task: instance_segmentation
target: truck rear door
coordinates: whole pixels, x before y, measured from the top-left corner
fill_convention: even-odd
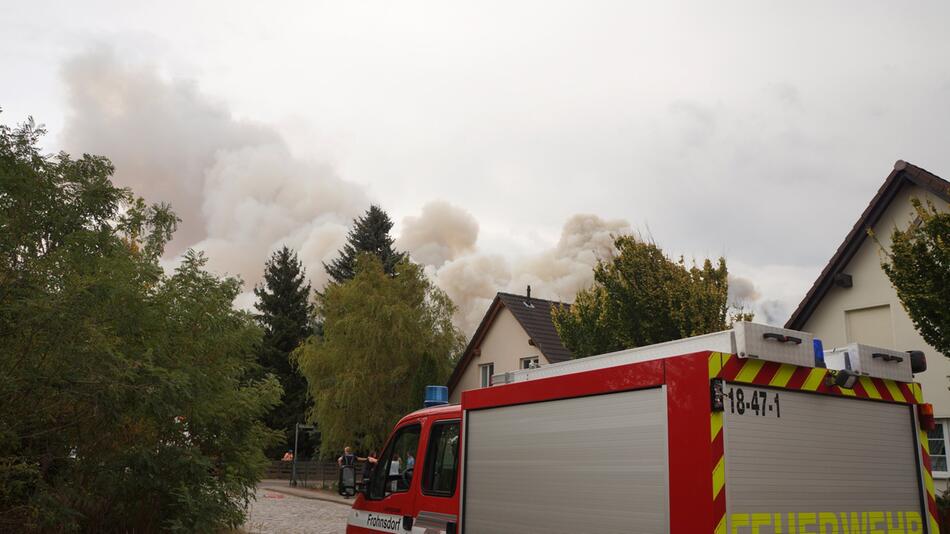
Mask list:
[[[914,534],[927,532],[919,450],[913,406],[909,405],[726,383],[723,422],[725,490],[728,532],[736,534],[777,534],[800,533],[844,534]]]

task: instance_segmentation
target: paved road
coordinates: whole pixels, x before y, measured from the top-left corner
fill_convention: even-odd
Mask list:
[[[256,490],[257,500],[252,502],[249,508],[247,521],[243,527],[244,531],[254,534],[344,534],[346,519],[349,512],[349,506],[320,500],[308,499],[280,493],[266,489]]]

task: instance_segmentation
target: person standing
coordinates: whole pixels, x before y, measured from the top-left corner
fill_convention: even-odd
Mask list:
[[[401,463],[401,459],[398,453],[394,453],[390,462],[389,471],[388,475],[389,475],[391,491],[399,491],[400,487],[399,482],[401,475],[400,467]]]
[[[356,464],[359,458],[352,452],[351,446],[345,446],[343,455],[338,458],[338,465],[340,469],[339,483],[338,484],[340,494],[345,498],[349,498],[355,495],[356,484],[355,475]]]
[[[366,456],[362,471],[362,479],[364,483],[368,483],[368,482],[372,476],[373,471],[375,467],[378,462],[378,451],[373,450]]]
[[[351,447],[345,446],[343,455],[338,458],[338,463],[339,467],[350,466],[355,466],[356,462],[358,461],[358,457],[353,453]]]

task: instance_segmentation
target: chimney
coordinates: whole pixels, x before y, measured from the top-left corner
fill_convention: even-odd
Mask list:
[[[531,306],[531,289],[530,285],[527,285],[526,298],[526,303]]]

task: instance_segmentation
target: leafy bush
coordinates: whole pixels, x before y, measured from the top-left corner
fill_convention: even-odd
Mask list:
[[[615,238],[616,255],[598,262],[594,269],[594,286],[579,292],[570,308],[555,308],[552,312],[554,323],[561,339],[577,358],[651,344],[727,329],[729,320],[751,320],[751,314],[741,312],[730,318],[728,302],[728,273],[725,260],[720,257],[716,265],[707,259],[701,264],[688,266],[682,257],[677,261],[670,259],[656,244],[639,240],[633,236],[623,235]]]
[[[126,531],[210,531],[242,523],[246,504],[266,462],[261,449],[274,434],[259,422],[262,414],[280,398],[280,387],[273,378],[249,379],[261,333],[249,315],[231,308],[241,281],[207,274],[202,256],[189,252],[173,275],[167,276],[157,263],[178,221],[167,205],[149,206],[109,181],[114,168],[106,158],[86,155],[74,160],[64,153],[53,157],[41,154],[36,145],[44,132],[31,122],[14,129],[0,125],[0,529],[73,532]]]
[[[902,303],[909,314],[916,328],[927,343],[944,355],[950,356],[950,308],[947,304],[950,299],[950,212],[939,209],[931,202],[924,203],[914,197],[912,201],[916,221],[904,230],[895,228],[891,235],[892,243],[889,251],[884,250],[885,258],[882,267],[894,286]]]

